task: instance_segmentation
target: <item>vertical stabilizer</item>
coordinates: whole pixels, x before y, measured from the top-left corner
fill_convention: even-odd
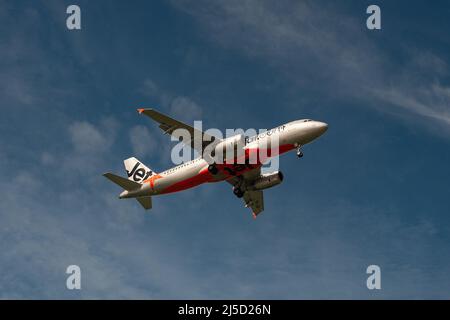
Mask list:
[[[135,182],[142,183],[142,182],[150,177],[155,174],[151,169],[146,166],[140,161],[134,157],[127,158],[129,159],[124,160],[124,164],[129,181],[130,180]]]

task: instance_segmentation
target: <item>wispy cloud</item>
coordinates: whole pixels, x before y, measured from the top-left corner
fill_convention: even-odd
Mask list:
[[[166,113],[182,121],[189,123],[191,123],[195,120],[201,120],[202,114],[202,108],[194,101],[189,97],[175,94],[171,92],[160,87],[156,82],[151,79],[145,79],[142,85],[138,91],[142,94],[146,96],[150,96],[156,98]]]
[[[441,124],[450,125],[450,87],[446,87],[436,83],[437,84],[426,85],[421,87],[411,88],[388,87],[378,90],[374,90],[373,93],[380,99],[392,105],[405,109],[410,112],[413,112],[420,116],[424,117],[423,121],[432,120]]]
[[[153,154],[157,152],[157,145],[154,137],[150,133],[147,127],[142,125],[138,125],[131,128],[129,134],[130,140],[133,150],[136,155],[140,157]]]
[[[384,272],[382,297],[448,297],[446,225],[425,215],[423,219],[412,218],[409,213],[376,201],[378,194],[373,196],[373,206],[342,202],[338,195],[315,190],[313,186],[299,188],[299,182],[315,180],[306,172],[318,168],[304,162],[303,171],[267,193],[265,215],[255,222],[227,184],[206,185],[174,195],[155,198],[153,211],[144,213],[136,200],[117,200],[119,188],[100,176],[106,170],[123,173],[122,160],[133,152],[161,166],[170,165],[170,141],[150,119],[127,118],[128,110],[121,115],[124,97],[111,87],[109,75],[97,58],[105,55],[104,43],[95,48],[96,37],[89,38],[87,33],[67,34],[53,24],[64,26],[64,2],[53,2],[45,9],[10,10],[17,2],[0,1],[0,17],[6,27],[1,30],[0,57],[4,67],[0,76],[1,109],[12,113],[3,113],[0,140],[0,193],[2,197],[0,204],[0,298],[341,298],[372,297],[365,288],[365,267],[369,263],[381,263]],[[391,65],[384,52],[363,35],[358,23],[347,16],[317,9],[315,2],[296,2],[293,7],[273,2],[197,2],[178,2],[205,26],[205,34],[227,50],[242,53],[274,68],[297,90],[310,89],[309,82],[320,83],[332,98],[350,98],[378,106],[377,101],[388,101],[393,109],[410,114],[429,114],[433,110],[436,119],[445,114],[449,96],[444,78],[448,72],[446,63],[431,53],[412,53],[403,70]],[[171,87],[165,87],[144,75],[135,81],[142,84],[141,95],[159,103],[162,111],[188,122],[205,116],[201,100]],[[358,176],[339,175],[339,166],[348,160],[359,161],[359,156],[343,157],[337,146],[326,147],[339,152],[340,162],[326,180],[329,189],[351,184]],[[70,264],[79,264],[82,270],[82,292],[67,291],[65,269]],[[130,25],[130,29],[117,28],[119,39],[127,39],[137,25]],[[367,150],[373,147],[369,131],[359,147]],[[83,9],[104,11],[105,7],[85,2]],[[117,83],[121,87],[136,75],[130,71]],[[289,166],[289,159],[283,169],[299,172],[298,164]],[[134,65],[134,55],[124,55],[120,58]],[[105,66],[120,62],[105,56]],[[156,62],[150,61],[137,67],[144,69]],[[22,23],[14,22],[19,12]],[[160,149],[153,153],[152,144]],[[113,113],[116,118],[103,116]],[[384,112],[390,108],[380,105]]]
[[[204,28],[205,35],[228,49],[235,50],[268,63],[276,68],[286,76],[291,85],[295,85],[300,90],[316,89],[319,94],[326,92],[327,97],[338,99],[342,98],[355,100],[361,102],[361,107],[368,106],[389,113],[397,107],[395,114],[414,115],[431,127],[436,123],[446,125],[448,130],[450,107],[448,97],[449,87],[438,83],[449,76],[448,66],[443,60],[426,50],[406,48],[410,52],[409,61],[397,65],[383,48],[373,40],[373,36],[365,27],[361,20],[337,10],[336,5],[322,2],[298,1],[282,4],[271,1],[221,1],[217,2],[201,1],[172,2],[174,6],[192,15]],[[415,86],[404,84],[416,78]],[[434,82],[425,76],[434,76]]]
[[[35,172],[22,170],[12,176],[12,180],[0,182],[0,192],[4,194],[0,207],[0,220],[2,239],[0,262],[3,272],[0,278],[0,298],[142,298],[200,296],[192,278],[185,275],[186,270],[175,261],[182,251],[165,250],[159,232],[138,231],[141,225],[149,222],[139,206],[129,202],[119,202],[113,194],[118,189],[100,176],[99,163],[105,163],[112,144],[116,141],[112,131],[119,131],[114,120],[107,118],[97,122],[74,122],[67,128],[69,147],[61,154],[43,153],[42,160],[48,169]],[[80,265],[82,272],[82,292],[73,292],[65,289],[65,268],[71,264]],[[151,218],[153,224],[157,223],[157,214]],[[165,208],[158,203],[159,213]]]
[[[70,125],[69,128],[70,137],[75,148],[76,152],[84,153],[101,152],[105,151],[111,143],[108,138],[104,136],[91,124],[85,121],[81,122],[76,122]]]
[[[201,120],[202,110],[199,105],[194,102],[190,98],[182,96],[178,96],[171,102],[170,107],[170,112],[175,118],[182,119],[187,122],[191,123],[195,120]]]

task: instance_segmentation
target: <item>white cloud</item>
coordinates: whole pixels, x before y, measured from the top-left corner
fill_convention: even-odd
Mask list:
[[[144,125],[138,125],[131,128],[129,132],[129,136],[131,144],[134,154],[138,157],[143,157],[149,155],[158,151],[157,148],[157,144],[154,139],[151,135],[149,130]]]
[[[105,151],[108,147],[110,143],[108,141],[96,127],[90,123],[84,121],[82,122],[76,122],[70,125],[68,129],[70,134],[71,141],[76,151],[82,153],[97,153]]]
[[[51,165],[55,163],[55,157],[51,154],[48,152],[43,152],[41,155],[41,162],[42,164],[47,166]]]
[[[183,267],[177,260],[183,253],[176,245],[160,243],[163,236],[157,231],[155,215],[146,216],[138,205],[133,206],[133,201],[120,201],[112,195],[107,181],[99,188],[91,181],[83,188],[61,188],[58,180],[44,188],[39,184],[40,177],[27,172],[19,172],[12,182],[0,181],[0,192],[4,195],[0,207],[0,230],[3,236],[0,259],[3,271],[0,277],[0,298],[37,298],[41,299],[56,298],[117,298],[198,297],[200,288],[195,282],[195,277],[187,276],[186,263]],[[70,264],[80,265],[82,272],[82,290],[78,292],[69,291],[65,287],[65,269]],[[55,167],[55,177],[59,180],[64,179],[65,173],[61,167]],[[153,222],[141,231],[140,226],[147,223],[149,218]],[[88,191],[95,186],[95,193]],[[173,218],[166,217],[168,222]],[[52,186],[58,184],[57,189]]]
[[[170,108],[170,113],[174,118],[179,119],[188,123],[192,123],[195,120],[202,120],[201,118],[202,114],[202,110],[199,105],[198,105],[188,97],[179,96],[174,99],[171,103]]]
[[[101,118],[99,125],[95,125],[87,121],[77,121],[68,126],[68,131],[75,151],[81,154],[88,155],[93,155],[102,153],[110,148],[110,147],[114,141],[119,124],[113,117]]]
[[[244,298],[275,297],[364,297],[367,292],[361,292],[358,276],[366,254],[371,260],[374,254],[384,261],[431,261],[430,265],[438,261],[434,269],[425,269],[421,266],[412,266],[416,272],[411,275],[411,267],[392,268],[387,272],[397,278],[390,282],[395,291],[384,290],[386,296],[404,297],[406,292],[417,297],[432,292],[443,297],[447,295],[445,267],[445,243],[436,248],[430,238],[441,227],[425,220],[417,224],[408,217],[409,231],[401,227],[406,224],[391,211],[365,212],[364,208],[340,206],[329,200],[329,206],[309,207],[306,193],[301,203],[281,203],[256,223],[249,218],[248,213],[232,195],[227,184],[205,186],[173,196],[157,198],[152,212],[144,213],[135,200],[117,200],[118,188],[99,175],[120,157],[122,153],[112,148],[116,140],[118,124],[113,118],[83,121],[69,124],[66,138],[71,138],[60,154],[42,154],[41,161],[53,166],[42,168],[38,161],[9,179],[0,180],[0,218],[1,250],[0,298],[226,298],[231,296]],[[180,116],[198,117],[201,109],[190,97],[171,97],[163,106]],[[65,289],[65,267],[74,262],[82,267],[82,291],[77,294]],[[274,43],[258,43],[265,38],[255,37],[249,45],[249,53],[266,57],[251,46],[270,47],[273,56],[283,57],[282,43],[273,36]],[[436,88],[427,86],[430,100],[444,98],[440,105],[445,106],[449,88],[434,82]],[[281,38],[292,38],[288,26],[280,25],[275,9],[271,20]],[[162,149],[169,145],[169,138],[162,135],[156,125],[148,124],[148,128],[153,128],[161,141],[157,146]],[[257,32],[259,20],[268,13],[262,9],[249,23]],[[42,91],[32,85],[31,98],[36,94],[48,100],[49,91]],[[203,191],[212,191],[203,201],[189,201]],[[431,278],[429,290],[420,291],[420,284]],[[441,247],[442,255],[426,256]],[[266,201],[269,207],[276,199],[273,195]],[[428,95],[419,90],[417,101]],[[11,155],[0,153],[0,162]],[[90,51],[78,49],[89,59]],[[311,37],[304,33],[306,48]],[[435,68],[445,70],[445,66],[438,62]],[[293,60],[279,61],[288,67]],[[14,94],[16,100],[22,103],[28,102]],[[42,51],[23,50],[37,55]],[[54,147],[67,142],[64,137]],[[285,17],[297,16],[298,10]],[[86,168],[92,174],[86,179]],[[39,152],[30,145],[30,152]],[[253,8],[250,1],[247,13]],[[306,24],[308,32],[314,30]],[[147,136],[144,129],[140,135]],[[292,51],[291,58],[298,52]],[[400,259],[406,253],[407,259]]]
[[[42,186],[40,179],[37,179],[34,175],[27,171],[21,171],[14,177],[13,184],[16,186],[20,186],[20,189],[25,190],[29,190],[34,192],[38,190],[38,188]]]
[[[378,98],[391,104],[408,110],[424,117],[424,120],[431,119],[450,126],[450,104],[449,87],[444,87],[439,84],[435,84],[417,88],[416,87],[415,91],[403,88],[395,87],[386,88],[378,91],[374,91]]]
[[[159,88],[153,80],[149,79],[145,79],[143,84],[139,91],[143,94],[147,96],[159,96],[160,92],[160,90]]]
[[[166,107],[170,105],[170,104],[173,99],[172,94],[163,89],[158,86],[158,84],[151,79],[145,79],[143,83],[141,88],[138,91],[145,96],[152,97],[158,99],[160,105],[164,107]]]
[[[184,96],[178,96],[163,89],[154,81],[151,79],[145,79],[142,86],[139,90],[141,94],[157,98],[162,108],[168,110],[167,113],[171,116],[182,121],[186,122],[191,123],[195,120],[201,120],[202,112],[202,108],[194,101],[190,97]],[[156,107],[158,109],[162,109],[157,107]]]
[[[108,161],[106,156],[116,140],[117,133],[120,127],[118,122],[113,117],[107,117],[101,119],[98,123],[94,123],[86,121],[76,121],[69,125],[67,129],[69,138],[73,147],[62,154],[53,155],[54,160],[56,159],[67,173],[76,171],[78,174],[92,178],[106,170],[111,170],[107,166]]]

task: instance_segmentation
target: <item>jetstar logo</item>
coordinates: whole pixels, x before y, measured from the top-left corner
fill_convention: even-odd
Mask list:
[[[153,174],[153,171],[151,170],[146,171],[144,168],[140,168],[138,167],[142,164],[139,162],[137,162],[131,171],[126,170],[128,177],[133,179],[136,182],[141,182],[145,180]]]

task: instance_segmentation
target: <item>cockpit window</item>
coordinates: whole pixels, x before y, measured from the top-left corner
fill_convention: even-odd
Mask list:
[[[303,122],[309,122],[313,120],[310,119],[304,119]]]

